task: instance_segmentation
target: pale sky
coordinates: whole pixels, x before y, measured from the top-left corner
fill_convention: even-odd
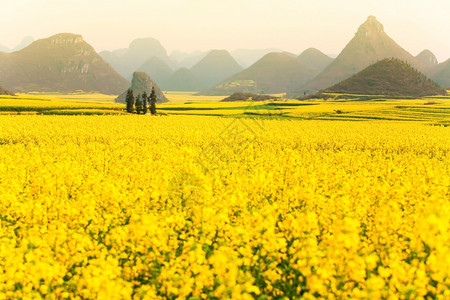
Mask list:
[[[440,62],[450,58],[450,0],[249,0],[51,0],[1,0],[0,21],[0,43],[12,49],[26,36],[32,35],[35,39],[48,37],[56,33],[67,32],[80,34],[98,51],[126,48],[133,39],[143,37],[153,37],[159,40],[169,53],[173,50],[188,52],[195,50],[224,49],[230,50],[239,49],[278,48],[298,54],[306,48],[314,47],[328,54],[338,54],[352,37],[360,24],[364,22],[369,15],[374,15],[384,26],[387,33],[401,46],[415,56],[423,49],[430,49],[437,57]]]

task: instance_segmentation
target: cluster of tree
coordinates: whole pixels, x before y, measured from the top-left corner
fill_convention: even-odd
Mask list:
[[[135,97],[132,90],[128,89],[126,96],[126,109],[128,113],[146,114],[147,114],[149,110],[151,115],[156,115],[156,102],[157,100],[154,86],[149,97],[145,91],[142,96],[139,94]]]

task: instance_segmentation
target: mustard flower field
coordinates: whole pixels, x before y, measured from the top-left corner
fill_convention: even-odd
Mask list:
[[[173,115],[151,117],[131,115],[103,116],[64,116],[2,115],[0,122],[0,299],[305,299],[450,299],[450,127],[434,126],[420,122],[384,121],[351,122],[347,121],[255,119]]]

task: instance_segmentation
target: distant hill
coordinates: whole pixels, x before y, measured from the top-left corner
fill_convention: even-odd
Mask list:
[[[220,95],[229,95],[238,92],[265,93],[273,94],[276,93],[282,93],[290,91],[312,79],[319,72],[301,63],[297,58],[283,53],[274,52],[266,55],[250,67],[229,78],[212,89],[203,93],[205,94]]]
[[[125,78],[130,79],[134,71],[138,70],[143,64],[153,57],[159,58],[171,67],[175,67],[175,63],[169,58],[165,49],[158,40],[151,38],[140,38],[132,41],[127,49],[121,49],[114,51],[103,51],[99,53],[111,66]]]
[[[33,37],[29,36],[27,36],[15,47],[10,51],[13,52],[21,50],[27,47],[32,44],[35,40]]]
[[[334,59],[321,52],[320,50],[313,48],[309,48],[304,51],[299,55],[297,59],[304,64],[310,67],[311,68],[316,69],[320,72],[328,66]]]
[[[446,95],[446,91],[440,86],[408,64],[396,58],[391,58],[379,61],[347,79],[323,91],[323,92],[355,94],[372,95],[398,96],[405,97],[420,97],[434,95]]]
[[[282,52],[282,50],[274,48],[269,48],[265,49],[238,49],[230,52],[230,53],[242,67],[246,68],[250,66],[266,55],[273,52]]]
[[[426,68],[424,64],[412,56],[412,55],[402,48],[385,33],[383,25],[373,16],[370,16],[365,23],[360,26],[354,37],[341,52],[338,57],[315,78],[310,82],[299,89],[300,94],[313,92],[330,86],[355,74],[378,60],[391,57],[395,57],[408,62],[415,67],[422,71]]]
[[[444,87],[449,88],[450,88],[450,59],[448,59],[448,60],[434,67],[430,73],[430,77],[439,84]]]
[[[62,33],[45,39],[37,40],[27,47],[14,53],[0,55],[0,80],[6,89],[16,92],[72,92],[80,90],[87,92],[100,92],[106,94],[118,94],[130,84],[98,55],[92,47],[79,35],[67,33]]]
[[[162,92],[161,90],[150,77],[148,74],[141,72],[134,72],[130,87],[123,91],[115,100],[115,102],[120,103],[125,103],[126,98],[126,94],[129,89],[133,90],[135,98],[139,94],[143,94],[145,91],[149,97],[153,87],[155,88],[155,92],[157,97],[157,102],[160,103],[164,102],[168,102],[168,100]]]
[[[156,57],[152,57],[146,61],[143,65],[138,68],[138,71],[143,72],[149,75],[161,88],[165,89],[165,84],[169,77],[173,74],[173,70],[161,59]]]
[[[427,49],[425,50],[424,50],[415,57],[417,60],[421,61],[424,65],[432,67],[438,65],[438,61],[434,54],[429,50]]]
[[[225,50],[212,50],[200,61],[190,69],[193,75],[198,78],[200,82],[208,88],[213,87],[225,79],[241,71],[242,69],[231,55]]]
[[[190,68],[192,67],[205,57],[209,52],[195,51],[190,53],[186,53],[179,51],[174,51],[169,55],[170,59],[176,62],[178,68]]]
[[[204,52],[197,50],[198,51],[188,52],[190,53],[177,50],[174,50],[170,53],[169,58],[177,62],[179,62],[189,57],[190,57],[202,54]]]
[[[175,72],[165,81],[164,86],[164,90],[173,91],[200,91],[205,89],[206,87],[189,69],[185,68],[181,68]]]
[[[220,101],[225,102],[242,101],[246,101],[250,99],[253,101],[264,101],[273,99],[277,99],[277,97],[272,96],[268,95],[264,95],[251,93],[235,93]]]
[[[21,50],[28,46],[33,42],[34,42],[34,38],[30,36],[27,36],[15,47],[13,49],[9,49],[9,48],[5,46],[0,44],[0,52],[10,53],[13,52]]]

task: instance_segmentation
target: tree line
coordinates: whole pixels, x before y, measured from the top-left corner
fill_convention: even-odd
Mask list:
[[[156,115],[156,102],[157,100],[154,86],[149,97],[145,91],[142,95],[138,94],[135,98],[133,91],[134,90],[128,89],[126,96],[126,109],[128,113],[147,114],[149,110],[151,115]]]

